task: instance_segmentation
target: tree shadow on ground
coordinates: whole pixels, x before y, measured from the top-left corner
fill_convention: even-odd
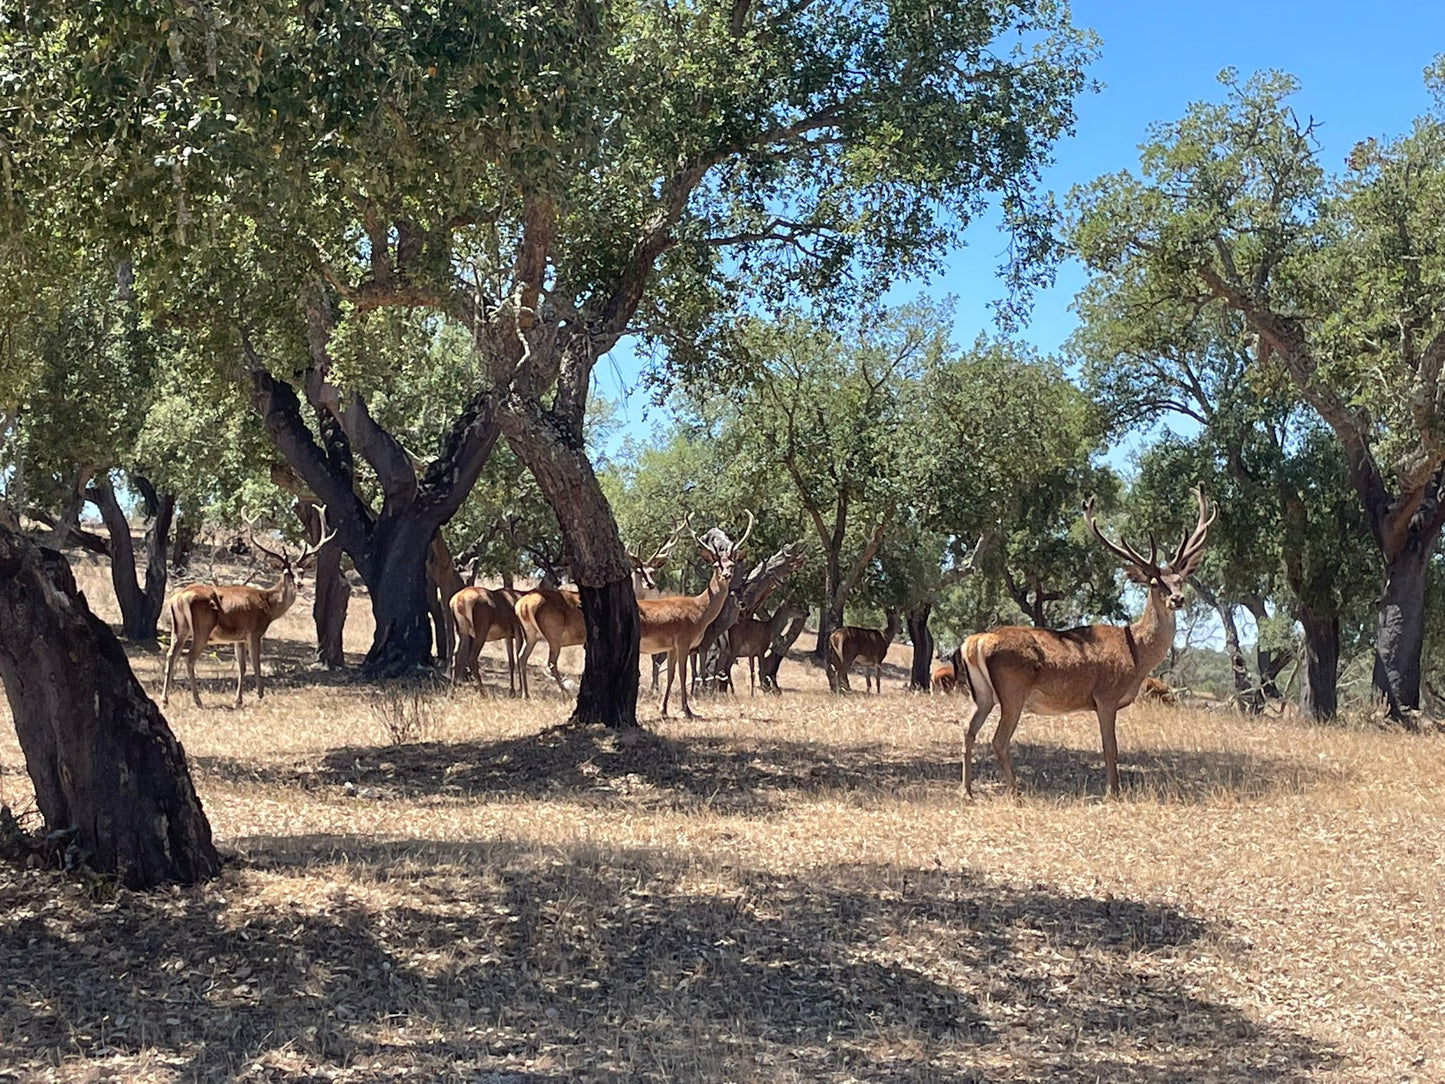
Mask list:
[[[737,815],[765,815],[799,801],[842,796],[864,801],[912,789],[952,790],[961,784],[961,761],[942,755],[901,755],[894,746],[881,742],[843,746],[760,738],[742,744],[736,739],[701,736],[676,739],[641,730],[628,745],[615,731],[563,725],[531,735],[488,742],[424,742],[384,747],[346,745],[327,752],[318,765],[272,766],[220,757],[194,758],[198,770],[228,780],[317,787],[343,787],[364,797],[384,799],[508,797],[562,799],[596,805],[609,805],[621,798],[647,809],[708,810]],[[1121,776],[1129,791],[1172,802],[1199,803],[1216,800],[1223,792],[1244,799],[1305,788],[1325,770],[1282,759],[1219,751],[1167,750],[1120,755]],[[1016,771],[1026,795],[1065,801],[1103,792],[1102,756],[1067,747],[1019,743],[1014,746]],[[986,791],[998,776],[992,754],[975,752],[984,762],[979,776]]]
[[[219,886],[195,892],[130,895],[96,906],[48,873],[0,876],[1,1060],[20,1071],[62,1060],[161,1060],[183,1079],[228,1079],[256,1065],[271,1079],[390,1079],[403,1067],[431,1079],[628,1081],[632,1080],[1017,1081],[1301,1081],[1338,1060],[1328,1048],[1287,1028],[1253,1023],[1236,1006],[1188,994],[1190,961],[1219,951],[1200,920],[1170,907],[987,884],[973,873],[857,865],[792,875],[748,868],[699,872],[693,861],[652,851],[531,848],[505,843],[396,842],[325,835],[246,838],[236,842],[245,856]]]

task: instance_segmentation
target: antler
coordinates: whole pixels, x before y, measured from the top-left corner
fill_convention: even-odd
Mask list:
[[[336,530],[327,530],[326,505],[317,503],[316,507],[320,523],[320,538],[315,544],[308,543],[303,546],[299,555],[294,564],[299,567],[314,558],[320,550],[336,536]]]
[[[1084,503],[1083,512],[1084,519],[1088,528],[1108,550],[1126,562],[1152,572],[1157,572],[1157,545],[1151,536],[1151,554],[1147,560],[1123,539],[1118,545],[1105,537],[1094,521],[1095,497],[1091,495]]]
[[[1208,528],[1218,516],[1218,506],[1216,502],[1212,515],[1208,513],[1208,503],[1203,493],[1203,487],[1199,484],[1192,491],[1199,505],[1199,515],[1195,528],[1181,543],[1170,564],[1174,571],[1186,574],[1196,566],[1206,540]]]
[[[732,550],[735,554],[740,551],[750,535],[755,524],[755,519],[753,513],[747,509],[748,525],[743,536],[732,544]]]
[[[629,552],[629,557],[640,571],[648,572],[657,570],[663,565],[672,550],[684,534],[690,529],[694,513],[689,512],[678,524],[674,529],[672,535],[656,549],[653,555],[645,560],[633,553]]]
[[[290,565],[290,558],[284,551],[280,552],[271,549],[260,542],[255,536],[254,529],[260,517],[254,517],[248,514],[246,510],[242,508],[241,517],[246,525],[246,531],[248,543],[255,548],[281,562],[285,565]]]

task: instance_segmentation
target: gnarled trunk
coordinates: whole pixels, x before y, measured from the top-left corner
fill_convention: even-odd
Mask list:
[[[1373,679],[1374,689],[1387,703],[1391,717],[1408,720],[1408,713],[1418,711],[1420,704],[1421,661],[1424,639],[1425,570],[1436,539],[1411,538],[1411,542],[1386,565],[1384,584],[1377,611],[1377,629]]]
[[[1299,704],[1304,714],[1317,720],[1326,720],[1336,715],[1339,653],[1339,617],[1335,613],[1318,611],[1302,605],[1298,612],[1304,634],[1303,650],[1304,654]]]
[[[183,751],[157,708],[138,683],[116,638],[89,610],[62,555],[43,549],[0,527],[0,672],[41,813],[49,830],[75,832],[75,845],[92,868],[115,873],[127,887],[145,888],[169,881],[192,883],[212,878],[220,871],[208,824],[190,780]]]
[[[906,627],[913,647],[909,685],[910,689],[926,692],[930,690],[935,642],[928,625],[932,604],[932,600],[918,604],[905,612]]]
[[[372,645],[362,665],[370,675],[387,679],[421,667],[429,670],[433,666],[431,612],[426,566],[434,525],[419,516],[409,516],[376,522],[368,550],[370,560],[363,576],[370,592],[376,627]]]
[[[636,708],[639,686],[639,666],[640,621],[630,573],[626,577],[600,587],[578,584],[586,630],[585,661],[577,700],[572,717],[574,722],[620,728],[637,727]]]

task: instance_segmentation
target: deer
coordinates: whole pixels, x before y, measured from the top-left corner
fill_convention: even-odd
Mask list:
[[[739,540],[724,547],[716,540],[705,542],[693,533],[702,553],[712,566],[712,572],[705,590],[696,596],[679,596],[638,601],[641,630],[640,652],[646,654],[666,651],[668,655],[668,676],[659,712],[665,717],[675,678],[681,667],[680,698],[684,716],[694,718],[688,702],[686,666],[690,652],[700,644],[705,631],[721,610],[731,585],[731,577],[755,522],[753,515],[749,510],[747,529]]]
[[[947,659],[941,660],[934,666],[930,676],[930,694],[935,695],[952,693],[958,690],[960,676],[965,668],[962,659],[962,646],[960,645]]]
[[[1001,714],[991,742],[1008,790],[1017,797],[1019,789],[1009,754],[1010,741],[1025,708],[1037,714],[1060,714],[1093,709],[1099,722],[1109,795],[1119,797],[1119,780],[1115,721],[1118,710],[1134,702],[1144,682],[1166,657],[1174,640],[1176,611],[1184,606],[1183,586],[1201,562],[1208,530],[1218,512],[1211,515],[1201,487],[1193,491],[1199,507],[1197,522],[1165,565],[1158,564],[1158,547],[1151,534],[1148,559],[1125,542],[1115,544],[1105,537],[1094,521],[1094,498],[1084,503],[1083,516],[1088,529],[1108,551],[1122,560],[1127,577],[1148,590],[1143,614],[1129,626],[1098,624],[1063,630],[1050,630],[1033,627],[1001,627],[967,637],[961,652],[976,705],[964,737],[963,786],[967,796],[972,797],[972,752],[977,734],[996,704]]]
[[[887,622],[884,630],[851,626],[845,626],[833,631],[828,640],[828,660],[836,677],[835,692],[850,691],[848,671],[856,660],[862,660],[865,677],[865,692],[871,690],[881,695],[881,667],[890,646],[899,629],[898,611],[890,609],[887,613]]]
[[[266,547],[254,537],[254,521],[243,514],[250,544],[276,562],[281,574],[278,582],[267,588],[239,585],[193,584],[174,593],[166,603],[172,632],[163,684],[162,707],[167,706],[175,662],[187,638],[190,642],[186,663],[190,689],[197,708],[203,707],[196,683],[195,662],[210,643],[233,643],[237,669],[236,708],[242,707],[246,659],[249,652],[255,676],[257,700],[264,698],[261,662],[261,641],[269,626],[291,608],[297,596],[297,581],[322,548],[335,537],[335,531],[327,531],[325,505],[318,505],[321,529],[318,542],[304,545],[294,561],[283,546],[279,552]]]
[[[769,649],[774,639],[790,620],[807,616],[808,608],[794,601],[789,600],[783,602],[766,622],[753,617],[742,618],[728,632],[734,662],[744,657],[748,659],[750,682],[750,697],[754,696],[757,662]]]
[[[586,638],[585,623],[581,608],[580,593],[574,588],[539,587],[519,597],[513,609],[523,637],[523,646],[518,661],[521,695],[530,698],[527,662],[540,639],[546,638],[549,649],[548,668],[564,695],[567,689],[557,664],[563,647],[584,645]]]
[[[469,666],[476,677],[479,690],[485,692],[479,659],[484,643],[495,640],[505,640],[509,670],[509,695],[515,695],[516,656],[523,642],[522,628],[515,612],[515,604],[521,596],[516,592],[506,588],[490,589],[467,585],[449,599],[449,608],[456,624],[457,634],[453,657],[453,686],[461,682]]]

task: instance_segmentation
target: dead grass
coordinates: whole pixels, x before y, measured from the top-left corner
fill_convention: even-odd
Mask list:
[[[660,722],[647,701],[648,733],[626,748],[611,734],[560,728],[569,706],[535,671],[538,701],[428,692],[411,703],[421,740],[395,744],[385,695],[304,668],[309,617],[303,610],[285,619],[270,657],[281,669],[264,704],[227,709],[231,658],[209,664],[207,711],[174,701],[170,721],[185,744],[220,847],[233,857],[222,880],[199,890],[105,896],[52,872],[0,870],[0,1079],[625,1081],[1426,1081],[1444,1079],[1445,838],[1438,809],[1445,777],[1445,740],[1139,706],[1120,720],[1125,800],[1105,803],[1096,725],[1088,717],[1026,718],[1015,747],[1025,800],[1005,800],[987,756],[979,802],[959,798],[959,722],[967,701],[902,695],[896,672],[882,698],[828,696],[819,670],[787,664],[782,698],[701,700],[698,722]],[[24,767],[8,729],[0,740],[0,799],[26,805]],[[158,658],[137,653],[137,671],[158,688]],[[87,572],[82,579],[103,611],[104,581]]]

